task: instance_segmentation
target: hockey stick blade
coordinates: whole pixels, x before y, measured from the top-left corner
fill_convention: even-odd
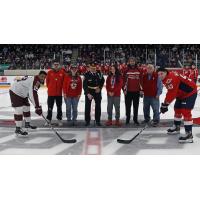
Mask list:
[[[122,139],[117,139],[117,142],[123,144],[130,144],[139,134],[139,133],[132,138],[128,140]]]
[[[52,125],[51,127],[51,125],[48,121],[44,116],[45,115],[42,115],[43,119],[47,122],[49,126],[52,130],[59,138],[63,143],[75,143],[78,141],[75,139],[63,139],[53,127]]]
[[[60,139],[63,143],[76,143],[78,141],[75,139],[64,139],[57,133],[58,132],[54,130],[54,131],[56,134]]]
[[[144,127],[144,128],[141,129],[135,136],[130,139],[125,140],[127,139],[117,139],[117,142],[120,143],[125,144],[129,144],[138,136],[148,127],[147,123]],[[159,116],[161,113],[162,112],[159,112]]]
[[[140,130],[135,136],[130,139],[125,140],[127,139],[117,139],[117,142],[120,143],[125,144],[129,144],[138,136],[149,126],[145,125],[145,127]]]

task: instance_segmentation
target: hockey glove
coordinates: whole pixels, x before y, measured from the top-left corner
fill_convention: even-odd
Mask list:
[[[170,104],[162,103],[161,105],[160,112],[164,114],[164,113],[168,111],[168,105]]]
[[[39,116],[42,115],[42,107],[40,106],[35,108],[35,113],[39,115]]]

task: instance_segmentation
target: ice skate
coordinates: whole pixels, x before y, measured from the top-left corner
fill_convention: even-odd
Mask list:
[[[175,135],[180,134],[180,126],[177,126],[173,125],[173,127],[172,127],[167,130],[167,134],[170,135]]]
[[[193,136],[191,130],[190,132],[186,132],[184,135],[180,135],[179,139],[179,143],[193,143]]]
[[[29,129],[27,128],[32,129],[37,129],[37,127],[30,124],[30,122],[25,122],[25,128]]]
[[[15,132],[18,137],[18,135],[27,136],[28,134],[28,132],[24,131],[22,128],[18,127],[17,126]]]

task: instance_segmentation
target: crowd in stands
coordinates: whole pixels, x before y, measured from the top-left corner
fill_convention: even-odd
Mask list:
[[[0,45],[0,64],[9,64],[9,69],[47,69],[51,68],[52,61],[55,57],[60,58],[61,64],[67,66],[71,64],[73,51],[78,49],[78,54],[76,57],[75,64],[79,66],[87,66],[91,62],[96,62],[100,66],[106,66],[111,65],[116,62],[122,65],[126,63],[129,57],[136,57],[140,64],[152,63],[162,67],[178,67],[178,59],[183,63],[190,58],[195,62],[196,58],[200,58],[200,45],[188,45],[184,44],[178,45],[140,45],[126,44],[98,45],[60,45],[50,44],[52,45],[29,44],[19,45],[11,44],[9,45]]]
[[[0,45],[0,64],[7,64],[11,65],[9,69],[45,69],[50,68],[52,60],[56,57],[58,57],[62,58],[62,53],[63,55],[63,63],[65,63],[70,62],[72,51],[72,45],[40,45],[34,44],[20,45],[16,45],[12,44],[10,45]]]

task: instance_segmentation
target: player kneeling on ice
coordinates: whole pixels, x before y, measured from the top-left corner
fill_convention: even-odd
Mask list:
[[[120,118],[120,99],[121,91],[123,84],[123,79],[121,75],[117,66],[112,66],[110,70],[110,72],[106,80],[106,86],[108,103],[107,108],[108,116],[108,120],[106,123],[107,127],[108,126],[112,125],[112,116],[113,104],[115,108],[115,116],[116,120],[114,124],[114,125],[119,126],[121,126],[121,124],[119,120]]]
[[[30,124],[31,117],[30,110],[30,104],[28,98],[29,98],[32,103],[35,107],[35,113],[39,115],[42,115],[42,108],[39,103],[38,94],[38,88],[39,90],[41,84],[45,84],[44,83],[47,73],[44,71],[40,71],[39,75],[32,77],[27,77],[29,76],[24,77],[20,80],[15,81],[12,85],[9,92],[12,106],[14,108],[15,112],[14,117],[16,125],[16,128],[15,133],[17,134],[24,135],[28,135],[28,133],[22,129],[22,123],[23,117],[24,115],[25,123],[25,128],[27,128],[36,129],[37,127]]]
[[[66,75],[64,79],[63,88],[64,99],[66,104],[66,113],[67,121],[73,123],[73,126],[75,126],[77,122],[77,118],[78,112],[77,107],[78,109],[78,103],[81,95],[82,89],[82,82],[81,78],[78,73],[77,74],[78,69],[76,66],[72,66],[70,70],[69,74]],[[72,107],[72,111],[71,109]]]
[[[164,84],[168,91],[165,98],[164,103],[162,103],[161,108],[161,113],[164,113],[168,111],[168,106],[175,98],[176,100],[174,106],[175,115],[174,116],[174,125],[172,128],[168,129],[168,133],[169,135],[176,134],[180,133],[181,118],[183,117],[184,118],[184,122],[185,134],[181,134],[179,138],[179,142],[182,143],[186,142],[191,143],[193,142],[192,127],[193,124],[191,111],[194,107],[197,95],[197,87],[195,83],[190,79],[180,74],[174,74],[173,72],[169,72],[167,69],[163,68],[159,68],[157,71],[159,76]]]

